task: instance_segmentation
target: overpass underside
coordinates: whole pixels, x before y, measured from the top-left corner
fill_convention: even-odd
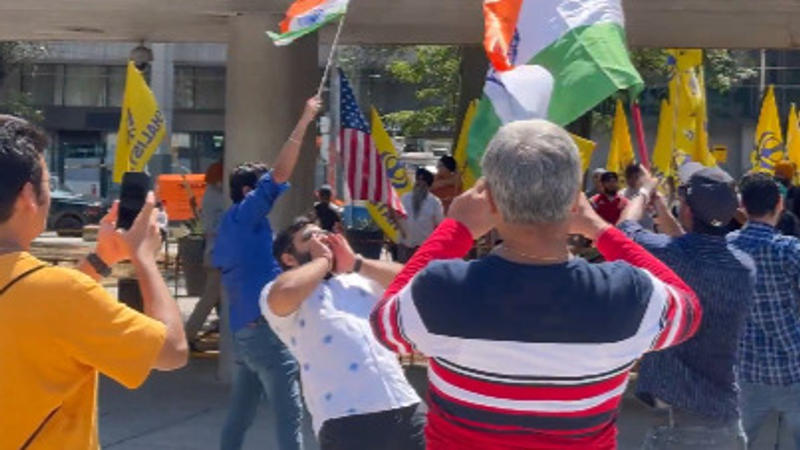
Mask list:
[[[68,40],[178,42],[228,42],[232,35],[231,23],[237,16],[263,16],[266,24],[280,18],[290,1],[286,0],[1,0],[0,8],[0,40]],[[793,48],[800,45],[800,32],[795,30],[800,22],[800,1],[786,0],[624,0],[630,45],[646,47],[769,48]],[[356,44],[474,44],[480,42],[482,29],[481,0],[353,0],[344,35],[344,42]],[[331,37],[328,30],[321,35],[323,42]]]

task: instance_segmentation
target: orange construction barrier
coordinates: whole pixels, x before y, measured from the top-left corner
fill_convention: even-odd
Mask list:
[[[184,221],[196,218],[196,213],[199,212],[206,186],[205,179],[205,174],[167,174],[158,176],[156,191],[157,198],[163,203],[170,221]]]

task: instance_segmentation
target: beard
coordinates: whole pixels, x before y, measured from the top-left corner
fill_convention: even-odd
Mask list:
[[[423,202],[426,198],[428,194],[428,188],[420,186],[415,186],[413,191],[412,198],[412,208],[415,219],[418,217]]]
[[[293,252],[293,256],[297,261],[300,266],[304,265],[312,261],[312,257],[310,252],[305,252],[301,253],[297,251]]]

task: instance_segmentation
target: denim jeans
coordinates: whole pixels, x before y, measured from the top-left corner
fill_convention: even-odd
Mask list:
[[[239,450],[242,446],[246,432],[254,420],[261,400],[264,396],[274,409],[276,421],[275,426],[279,450],[302,450],[302,425],[303,411],[298,376],[298,365],[288,350],[264,321],[260,320],[234,333],[234,347],[237,361],[228,416],[222,432],[221,450]]]
[[[746,450],[746,440],[740,420],[724,423],[712,420],[684,411],[673,408],[667,408],[659,411],[664,421],[664,425],[655,427],[648,432],[642,449],[647,450]]]
[[[744,383],[740,383],[741,391],[741,403],[744,428],[750,442],[754,441],[767,416],[773,411],[780,413],[782,417],[782,423],[789,427],[795,442],[795,448],[800,449],[800,385],[776,386]]]

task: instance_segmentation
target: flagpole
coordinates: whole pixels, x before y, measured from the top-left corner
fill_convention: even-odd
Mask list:
[[[324,71],[323,76],[320,82],[316,95],[320,96],[329,75],[338,42],[342,31],[346,16],[346,14],[343,14],[339,22],[337,30],[334,38],[332,44]]]
[[[633,102],[632,109],[632,114],[637,138],[640,160],[644,167],[648,170],[650,170],[650,162],[648,156],[648,150],[646,144],[643,123],[640,106],[637,100]]]

